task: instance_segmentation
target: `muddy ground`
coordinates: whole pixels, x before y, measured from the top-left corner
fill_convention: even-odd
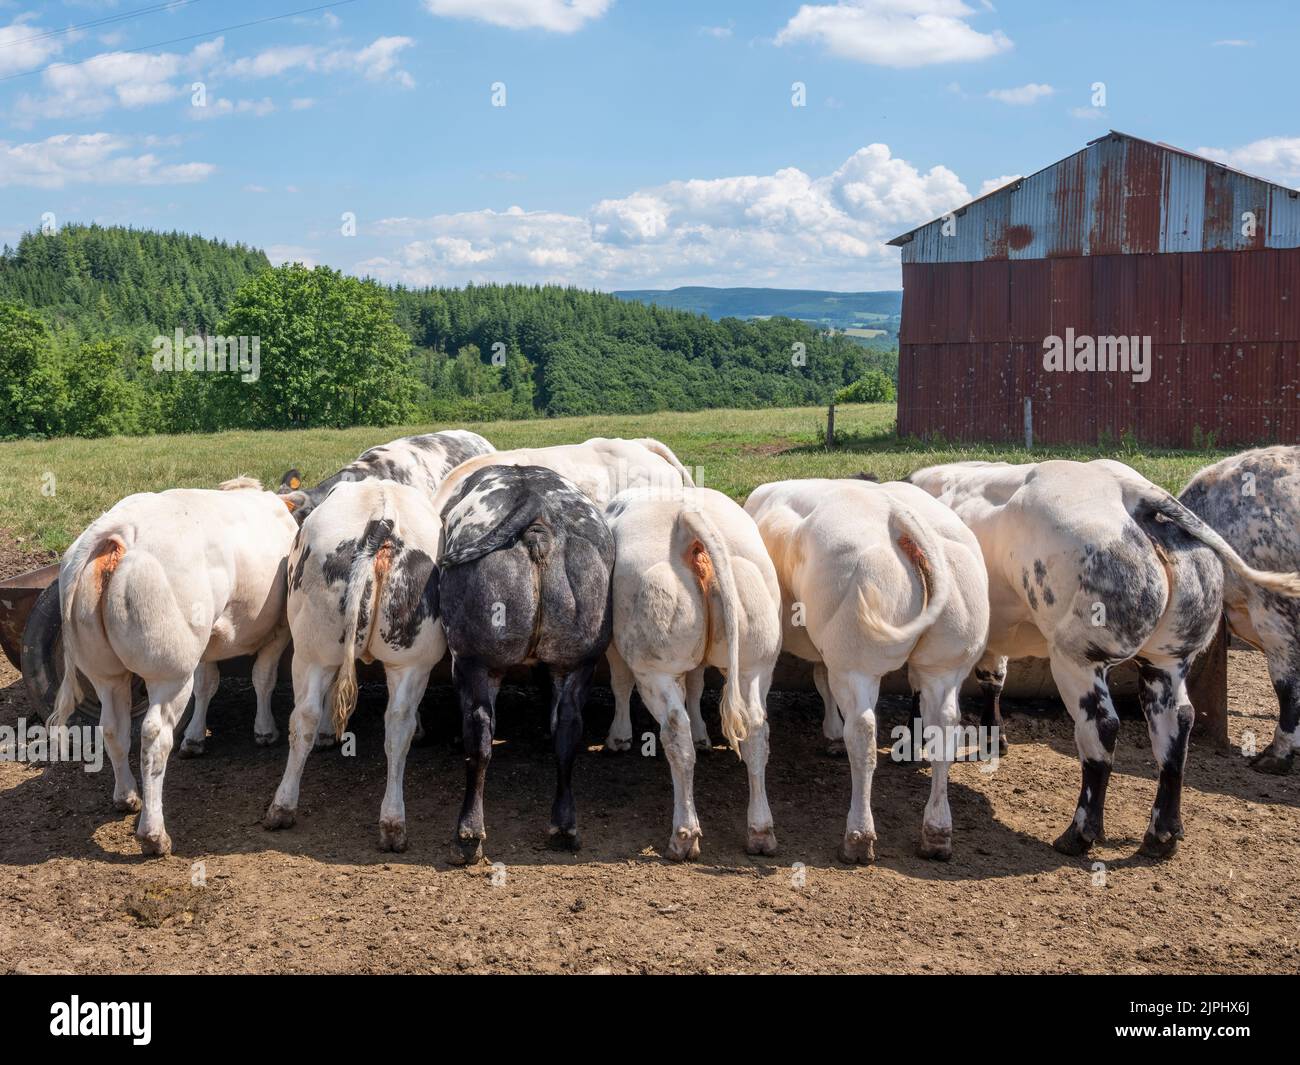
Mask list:
[[[447,863],[448,843],[464,785],[449,688],[431,690],[423,707],[429,740],[412,751],[405,776],[410,849],[399,856],[378,851],[376,822],[383,789],[382,689],[367,689],[354,722],[358,753],[316,752],[307,765],[297,827],[271,834],[258,823],[283,770],[287,744],[263,749],[252,742],[252,691],[228,680],[212,706],[207,754],[196,760],[171,759],[164,804],[175,853],[167,859],[143,859],[132,835],[134,818],[111,810],[111,771],[0,764],[0,972],[1118,972],[1300,972],[1300,766],[1284,779],[1256,774],[1238,751],[1191,750],[1184,803],[1187,838],[1174,858],[1162,864],[1136,855],[1155,788],[1155,769],[1141,721],[1124,720],[1108,804],[1108,841],[1086,859],[1061,856],[1049,845],[1071,817],[1079,780],[1070,722],[1061,708],[1030,712],[1012,705],[1010,754],[991,775],[973,764],[955,766],[949,791],[955,822],[954,859],[942,865],[915,855],[929,770],[890,761],[883,743],[873,794],[880,855],[874,866],[849,868],[834,858],[848,803],[849,766],[822,753],[819,703],[806,694],[773,696],[769,789],[781,851],[773,858],[750,858],[743,849],[747,778],[735,757],[719,748],[699,760],[696,797],[705,834],[700,862],[678,866],[662,857],[670,826],[670,778],[664,758],[599,751],[613,709],[609,691],[597,690],[587,712],[588,751],[574,771],[584,849],[575,855],[552,853],[543,842],[554,780],[543,710],[530,690],[505,691],[487,794],[488,864],[468,870]],[[1278,711],[1259,655],[1231,652],[1231,738],[1270,737]],[[0,726],[31,715],[20,680],[6,662],[0,672]],[[882,709],[882,738],[908,714],[904,701],[890,698]],[[280,730],[286,732],[292,694],[282,687],[275,701]],[[654,730],[650,717],[636,704],[635,734]],[[707,696],[706,719],[717,737],[716,699]]]

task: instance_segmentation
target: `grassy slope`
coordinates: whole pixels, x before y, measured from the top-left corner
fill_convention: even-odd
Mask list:
[[[282,432],[232,432],[208,435],[0,442],[0,528],[52,551],[62,551],[92,519],[128,493],[176,487],[214,487],[220,480],[247,473],[274,487],[285,470],[297,465],[310,485],[334,471],[368,447],[413,432],[454,427],[449,425]],[[735,410],[480,423],[465,426],[483,434],[500,449],[577,442],[593,436],[655,437],[667,442],[687,465],[701,468],[702,483],[741,498],[760,483],[796,477],[845,476],[865,470],[894,479],[924,465],[971,457],[1021,462],[1048,457],[1098,457],[1096,449],[1038,449],[1030,456],[1019,448],[983,446],[919,447],[898,442],[892,435],[893,405],[854,405],[836,410],[841,446],[829,453],[819,443],[825,411],[813,408],[742,411]],[[1176,492],[1194,472],[1227,452],[1111,452],[1156,482]],[[42,492],[53,473],[54,494]]]

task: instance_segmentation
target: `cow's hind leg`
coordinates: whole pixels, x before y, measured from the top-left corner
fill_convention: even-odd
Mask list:
[[[1074,818],[1066,830],[1052,844],[1061,854],[1078,855],[1086,853],[1097,840],[1104,839],[1104,807],[1106,790],[1111,773],[1119,723],[1106,682],[1108,664],[1076,661],[1059,651],[1053,651],[1050,660],[1052,673],[1062,700],[1074,720],[1076,744],[1081,764],[1082,783]]]
[[[919,849],[920,856],[946,861],[952,857],[952,817],[947,794],[950,763],[957,753],[960,716],[957,693],[963,677],[959,672],[932,677],[917,676],[923,726],[922,738],[927,741],[923,748],[930,757],[932,780],[930,795],[924,810]],[[937,729],[938,743],[934,750],[927,740]]]
[[[1152,857],[1166,857],[1173,854],[1183,834],[1180,806],[1185,761],[1194,714],[1186,686],[1186,677],[1190,663],[1184,659],[1152,659],[1139,660],[1140,700],[1147,722],[1153,754],[1160,769],[1158,787],[1149,825],[1140,849],[1143,854]]]
[[[605,750],[609,752],[624,752],[630,750],[632,743],[632,729],[630,713],[631,697],[635,681],[633,673],[612,642],[607,647],[606,656],[609,664],[612,688],[615,704],[614,717],[605,742]]]
[[[553,683],[557,691],[557,699],[554,738],[557,772],[556,791],[548,833],[550,846],[559,849],[578,850],[581,844],[576,815],[576,805],[572,788],[572,769],[583,738],[583,710],[596,660],[590,660],[563,676],[553,676]]]
[[[765,770],[768,759],[770,731],[765,712],[767,693],[770,683],[758,675],[742,679],[742,688],[751,707],[755,705],[763,710],[763,721],[760,728],[751,728],[748,737],[740,743],[740,753],[748,772],[749,796],[746,849],[749,854],[771,855],[776,853],[777,847],[773,818],[766,793]]]
[[[166,855],[171,853],[171,841],[165,829],[162,802],[162,795],[167,760],[173,745],[175,730],[190,698],[195,676],[190,672],[181,681],[149,682],[149,706],[141,726],[141,773],[143,780],[144,800],[136,834],[145,855]]]
[[[405,763],[418,718],[418,706],[427,685],[430,669],[421,667],[403,667],[385,665],[389,696],[385,719],[385,749],[387,760],[387,784],[381,807],[379,827],[379,849],[400,852],[407,848],[406,822],[403,793],[403,782]]]
[[[1274,774],[1285,774],[1291,767],[1296,753],[1300,748],[1300,606],[1293,599],[1279,606],[1269,602],[1251,606],[1251,617],[1260,636],[1267,659],[1269,671],[1279,705],[1279,719],[1273,739],[1267,748],[1255,757],[1250,765],[1258,771]],[[1266,600],[1277,600],[1270,595]]]
[[[693,797],[693,776],[696,757],[684,695],[684,683],[677,678],[661,674],[643,674],[638,677],[638,686],[645,704],[658,723],[660,730],[660,741],[669,764],[673,785],[673,825],[666,856],[676,861],[693,859],[699,856],[701,832]]]
[[[997,735],[1000,756],[1005,756],[1009,750],[1001,710],[1000,700],[1007,676],[1008,658],[986,652],[973,670],[983,696],[983,705],[981,725],[989,735]]]
[[[256,698],[256,714],[254,728],[254,741],[260,746],[270,746],[277,742],[279,734],[272,712],[272,696],[278,676],[279,662],[291,636],[288,625],[284,624],[279,627],[269,643],[260,649],[255,659],[252,671],[252,682]]]
[[[839,672],[832,669],[829,673],[829,684],[844,719],[844,738],[852,776],[852,796],[843,839],[838,852],[840,860],[847,863],[874,861],[876,836],[871,808],[871,792],[876,760],[876,708],[881,678],[853,671]]]
[[[295,695],[295,706],[289,720],[289,752],[285,770],[274,797],[263,818],[263,827],[269,830],[291,827],[295,822],[302,774],[323,717],[325,700],[339,667],[308,662],[296,653],[293,660],[293,683]]]
[[[687,673],[685,678],[686,694],[686,704],[690,722],[693,743],[698,752],[707,753],[711,751],[712,747],[702,713],[701,706],[706,667],[702,665]]]
[[[461,710],[466,773],[466,791],[451,847],[450,860],[453,864],[475,864],[483,858],[482,842],[486,837],[483,812],[483,794],[487,770],[490,760],[495,724],[495,701],[500,681],[491,675],[482,663],[453,657],[453,677]]]
[[[113,800],[115,809],[125,812],[138,812],[142,805],[136,781],[129,764],[129,755],[131,728],[131,674],[124,674],[120,677],[107,679],[93,678],[93,683],[101,705],[100,721],[104,744],[114,771],[114,783]]]
[[[220,681],[220,673],[216,662],[201,662],[195,671],[194,678],[194,708],[182,740],[178,753],[180,757],[197,757],[204,753],[207,732],[206,721],[209,704],[219,687]]]
[[[823,661],[814,664],[813,674],[815,686],[823,701],[823,734],[826,741],[826,750],[829,755],[837,757],[845,755],[844,723],[830,688],[827,669]]]

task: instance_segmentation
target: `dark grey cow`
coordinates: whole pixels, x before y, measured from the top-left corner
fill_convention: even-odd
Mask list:
[[[1180,501],[1214,529],[1253,567],[1271,570],[1300,570],[1300,447],[1278,446],[1242,452],[1199,471],[1182,492]],[[1287,773],[1300,746],[1300,600],[1279,594],[1245,580],[1232,571],[1224,573],[1224,606],[1229,626],[1236,635],[1264,652],[1280,708],[1279,723],[1271,744],[1253,760],[1253,767],[1266,773]]]
[[[493,445],[480,435],[464,430],[444,430],[439,432],[405,437],[369,449],[342,469],[311,488],[303,488],[300,471],[292,468],[283,475],[278,491],[286,500],[299,523],[340,483],[373,479],[384,479],[417,488],[432,499],[447,474],[467,459],[496,451]]]
[[[525,466],[486,466],[466,479],[442,510],[443,544],[438,561],[443,624],[453,659],[453,678],[460,702],[466,763],[466,792],[451,849],[451,860],[459,865],[480,860],[484,838],[483,793],[495,726],[495,702],[503,674],[517,664],[547,665],[552,681],[550,720],[559,770],[549,832],[552,845],[576,850],[580,843],[570,776],[583,731],[582,713],[595,664],[605,652],[612,635],[611,580],[615,551],[613,538],[601,513],[574,484],[548,468]]]

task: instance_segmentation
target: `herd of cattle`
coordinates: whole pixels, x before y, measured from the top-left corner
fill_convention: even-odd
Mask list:
[[[633,687],[657,722],[675,790],[670,857],[697,857],[701,830],[692,795],[695,750],[710,743],[699,708],[706,666],[722,670],[721,730],[748,770],[747,851],[771,855],[777,843],[764,780],[769,738],[765,703],[781,650],[813,662],[828,742],[850,760],[852,796],[839,856],[846,862],[872,861],[876,836],[870,805],[881,677],[905,665],[926,730],[959,726],[958,688],[973,670],[985,697],[983,722],[1001,736],[999,699],[1009,657],[1045,656],[1074,725],[1083,778],[1075,816],[1054,846],[1079,855],[1103,835],[1104,804],[1119,724],[1106,681],[1114,664],[1134,659],[1159,780],[1142,853],[1165,857],[1183,836],[1179,798],[1193,713],[1185,686],[1191,663],[1209,644],[1224,612],[1234,633],[1265,652],[1280,705],[1279,727],[1256,768],[1286,773],[1300,739],[1300,447],[1250,450],[1200,471],[1178,500],[1120,462],[956,463],[919,470],[904,481],[798,480],[760,485],[742,506],[695,482],[673,452],[657,440],[592,439],[580,444],[499,452],[474,432],[444,431],[379,445],[312,489],[292,470],[275,493],[244,477],[212,490],[181,489],[128,496],[84,530],[63,558],[59,579],[64,667],[51,724],[67,723],[87,678],[98,696],[117,809],[141,812],[136,834],[146,854],[169,854],[161,794],[174,732],[194,696],[181,753],[202,754],[219,660],[253,654],[257,743],[277,742],[271,700],[279,659],[291,640],[294,699],[286,771],[263,820],[268,830],[293,825],[307,754],[342,737],[357,697],[356,660],[382,662],[389,690],[384,733],[389,775],[380,813],[380,847],[406,848],[403,769],[431,669],[450,651],[464,738],[466,789],[451,845],[453,862],[477,862],[486,836],[483,800],[501,678],[516,665],[545,665],[551,677],[550,722],[559,772],[549,831],[553,845],[576,849],[580,840],[571,780],[593,668],[608,657],[616,707],[606,747],[629,749]],[[947,753],[938,754],[923,818],[920,853],[944,860],[953,852]],[[145,681],[149,704],[141,726],[142,801],[129,762],[132,675]]]

